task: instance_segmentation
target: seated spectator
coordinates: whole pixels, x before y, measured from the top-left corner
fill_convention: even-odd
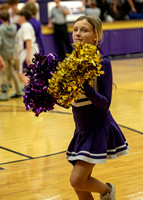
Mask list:
[[[112,16],[111,15],[111,10],[112,0],[111,2],[106,0],[97,0],[97,5],[101,10],[101,14],[100,18],[102,21],[113,22],[114,20]]]
[[[91,3],[91,0],[80,0],[82,1],[82,5],[87,8],[88,8]]]
[[[133,0],[134,4],[134,6],[136,10],[137,13],[143,13],[143,0]]]
[[[130,7],[129,3],[125,0],[120,1],[116,0],[113,1],[112,10],[112,17],[116,20],[120,20],[129,19],[129,15],[128,17],[130,11]]]
[[[115,20],[130,19],[143,19],[143,0],[121,0],[123,1],[114,0],[113,3],[112,11],[112,15]]]
[[[143,0],[133,0],[132,5],[133,10],[132,8],[131,11],[129,14],[130,19],[143,19]]]
[[[101,12],[100,8],[97,7],[97,3],[96,0],[92,0],[88,2],[88,7],[86,7],[83,3],[83,7],[81,8],[81,12],[85,14],[86,15],[91,16],[95,18],[100,18]]]

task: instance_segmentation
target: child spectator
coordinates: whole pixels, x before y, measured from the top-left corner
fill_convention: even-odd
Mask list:
[[[37,9],[37,13],[35,17],[37,17],[35,18],[39,20],[40,19],[39,10],[39,5],[36,0],[27,0],[27,3],[34,3]]]
[[[29,21],[32,26],[33,26],[35,33],[36,37],[36,41],[38,44],[39,50],[42,55],[46,54],[45,53],[45,48],[42,32],[41,25],[40,21],[36,19],[37,11],[38,11],[36,6],[34,2],[27,2],[24,7],[24,9],[29,10],[31,12],[32,16],[30,20]]]
[[[8,0],[7,2],[9,6],[10,19],[10,23],[13,23],[17,25],[17,20],[18,18],[16,14],[18,11],[18,6],[19,0]]]
[[[17,19],[18,21],[17,11],[18,13],[18,6],[19,0],[7,0],[8,6],[9,4],[9,8],[10,20],[9,19],[10,23],[15,24],[17,26],[17,30],[18,30],[20,26],[19,25]],[[18,58],[15,58],[14,60],[14,64],[16,68],[17,72],[19,72],[19,67]]]
[[[8,3],[3,3],[5,4],[1,4],[0,7],[0,11],[9,11],[9,7]],[[9,88],[12,88],[12,80],[10,76],[9,77],[9,73],[8,76]],[[0,26],[2,23],[0,19],[0,21]]]
[[[18,17],[18,22],[20,26],[16,36],[15,52],[15,56],[19,58],[19,76],[24,85],[27,85],[28,79],[25,75],[26,72],[24,70],[25,67],[32,62],[32,58],[34,54],[39,52],[38,45],[36,42],[36,38],[34,30],[32,26],[28,21],[30,20],[32,16],[29,10],[22,9],[17,13]]]
[[[27,0],[27,2],[31,2],[36,3],[36,0]]]
[[[16,33],[17,29],[16,30],[16,25],[12,24],[9,24],[9,15],[8,11],[1,11],[0,14],[0,18],[2,22],[2,24],[0,27],[0,54],[2,57],[5,63],[5,71],[4,69],[1,73],[2,87],[2,93],[0,96],[0,100],[7,100],[9,99],[8,94],[8,81],[7,74],[9,74],[12,79],[13,79],[16,91],[16,95],[13,97],[20,97],[21,95],[19,82],[17,74],[14,68],[13,61],[14,50]]]
[[[0,7],[0,11],[4,11],[2,10],[8,11],[9,10],[9,6],[6,2],[5,4],[1,4]]]
[[[7,3],[5,4],[1,4],[0,7],[0,11],[7,10],[9,9],[9,5]],[[0,26],[2,23],[0,19],[0,21]]]

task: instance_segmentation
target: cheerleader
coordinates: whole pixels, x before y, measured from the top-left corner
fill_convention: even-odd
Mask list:
[[[116,200],[115,188],[114,184],[110,183],[103,183],[95,178],[92,177],[92,171],[96,164],[101,163],[105,163],[107,159],[114,159],[119,156],[124,155],[129,153],[129,147],[124,136],[122,132],[110,113],[109,108],[111,103],[112,91],[112,72],[111,63],[108,57],[102,56],[102,69],[105,73],[100,76],[95,78],[92,84],[90,84],[86,81],[83,85],[84,89],[84,94],[80,96],[78,100],[72,103],[72,110],[75,123],[75,130],[74,135],[69,145],[66,155],[66,157],[71,164],[73,165],[73,169],[71,173],[70,180],[71,184],[75,191],[77,195],[79,200],[93,200],[92,192],[99,193],[101,200]],[[102,25],[100,20],[87,16],[80,16],[75,22],[73,28],[73,39],[74,43],[81,42],[90,44],[94,44],[98,46],[102,39]]]

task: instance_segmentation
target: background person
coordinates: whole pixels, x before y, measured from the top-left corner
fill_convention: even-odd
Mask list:
[[[0,27],[0,55],[2,56],[5,63],[5,70],[1,72],[2,88],[2,93],[0,96],[0,100],[2,101],[7,100],[9,99],[8,94],[8,89],[9,85],[8,82],[8,78],[7,73],[13,79],[16,91],[16,95],[11,97],[19,97],[21,96],[20,85],[18,77],[16,71],[14,67],[14,55],[15,39],[17,30],[16,25],[12,24],[9,24],[9,15],[8,11],[1,11],[0,14],[0,18],[2,22],[2,24]]]
[[[88,7],[84,6],[86,5],[84,3],[81,9],[81,12],[85,14],[86,15],[91,16],[95,18],[100,18],[101,13],[101,9],[97,7],[97,3],[96,0],[91,0],[90,2],[89,0]]]
[[[56,5],[51,11],[51,13],[49,19],[48,28],[54,28],[54,35],[57,48],[59,53],[60,58],[61,62],[65,57],[66,55],[66,51],[67,49],[67,53],[71,53],[72,51],[72,46],[70,41],[69,34],[67,28],[66,16],[69,14],[67,7],[61,5],[61,1],[59,0],[54,0],[54,1]],[[64,46],[65,44],[65,48]],[[66,50],[65,49],[66,46]]]
[[[18,22],[20,26],[16,36],[15,51],[15,57],[18,57],[19,59],[19,74],[20,80],[25,84],[23,85],[27,85],[28,81],[28,78],[24,75],[27,73],[23,70],[27,67],[28,64],[32,63],[32,59],[34,54],[39,52],[38,45],[36,42],[36,39],[35,32],[32,26],[28,21],[30,20],[32,16],[30,11],[23,9],[22,9],[17,13],[18,17]]]
[[[30,20],[29,21],[33,27],[35,32],[36,37],[36,41],[38,44],[39,50],[42,55],[46,54],[45,53],[45,47],[43,38],[42,29],[40,21],[36,19],[37,11],[38,11],[36,6],[34,2],[28,2],[26,3],[25,4],[25,5],[23,9],[29,10],[31,12],[32,16]]]
[[[18,6],[19,0],[8,0],[7,2],[9,6],[10,19],[10,23],[16,24],[17,26],[18,29],[19,27],[19,26],[17,22],[18,19],[17,14],[18,10]]]

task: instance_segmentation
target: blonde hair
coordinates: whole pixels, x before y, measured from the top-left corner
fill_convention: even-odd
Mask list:
[[[96,37],[95,45],[96,45],[100,46],[103,40],[103,32],[101,20],[98,18],[94,18],[90,16],[80,16],[74,23],[74,24],[78,21],[84,20],[84,19],[90,23],[93,27]]]

